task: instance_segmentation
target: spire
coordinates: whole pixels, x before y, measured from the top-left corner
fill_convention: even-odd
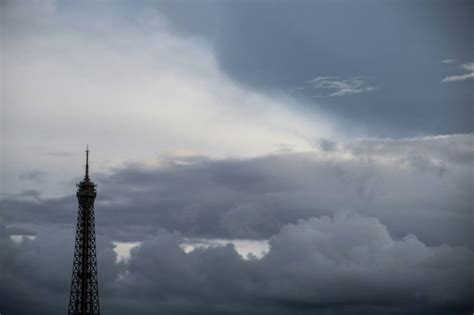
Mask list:
[[[86,151],[86,161],[85,178],[84,178],[87,182],[89,179],[89,163],[88,165],[89,157],[89,153],[88,144],[85,153]]]

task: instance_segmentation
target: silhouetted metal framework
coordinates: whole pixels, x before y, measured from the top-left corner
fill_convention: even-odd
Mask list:
[[[94,204],[96,196],[96,185],[89,179],[89,166],[88,161],[89,151],[87,147],[86,154],[86,170],[84,179],[78,184],[77,196],[79,204],[78,211],[73,265],[71,289],[70,295],[68,315],[95,315],[100,314],[98,286],[97,271],[95,234]]]

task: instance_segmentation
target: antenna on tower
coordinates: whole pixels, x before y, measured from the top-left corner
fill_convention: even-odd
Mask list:
[[[85,180],[89,180],[89,163],[88,165],[89,157],[89,152],[88,145],[87,145],[86,149],[85,153],[86,151],[86,167]]]

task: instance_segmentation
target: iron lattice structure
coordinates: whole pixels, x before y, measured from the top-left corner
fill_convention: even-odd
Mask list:
[[[86,170],[84,179],[77,185],[77,196],[79,204],[76,231],[74,255],[71,287],[68,314],[71,315],[96,315],[100,314],[96,255],[95,228],[94,205],[96,194],[96,185],[89,179],[89,166],[88,161],[89,151],[87,148],[86,153]]]

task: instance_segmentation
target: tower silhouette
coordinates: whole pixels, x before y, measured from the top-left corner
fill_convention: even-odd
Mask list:
[[[94,202],[96,197],[96,185],[89,179],[89,165],[88,161],[89,155],[89,151],[87,146],[86,155],[85,177],[77,186],[77,196],[79,204],[78,211],[76,231],[74,254],[72,277],[68,314],[71,315],[96,315],[100,314],[97,274],[96,249],[95,234]]]

